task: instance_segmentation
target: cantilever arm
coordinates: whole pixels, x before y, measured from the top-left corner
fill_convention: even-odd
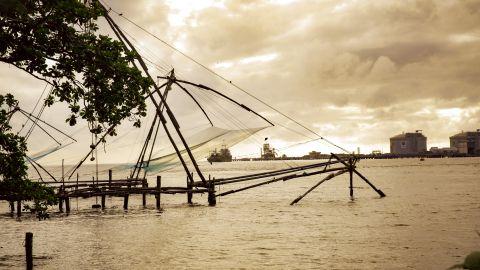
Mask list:
[[[204,109],[202,107],[200,104],[188,90],[176,81],[174,83],[178,86],[190,96],[197,105],[202,111],[203,113],[210,123],[213,128],[213,124],[211,120]]]
[[[201,84],[198,84],[183,80],[175,79],[175,82],[187,84],[206,90],[211,91],[235,104],[247,111],[252,113],[259,117],[268,123],[272,126],[276,126],[273,123],[255,111],[244,105],[225,95],[220,92],[209,87]],[[164,79],[168,79],[168,77],[158,77]]]

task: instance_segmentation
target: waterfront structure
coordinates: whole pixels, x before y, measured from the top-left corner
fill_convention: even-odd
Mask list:
[[[464,154],[468,154],[472,155],[476,154],[480,154],[480,129],[477,129],[477,131],[467,132],[462,132],[457,134],[450,137],[450,147],[454,147],[459,150],[458,151],[459,153]]]
[[[417,130],[414,132],[409,132],[400,134],[390,138],[390,153],[395,154],[406,155],[426,153],[427,149],[427,137],[423,135],[421,130]]]
[[[458,149],[455,147],[441,147],[443,148],[435,147],[431,147],[430,150],[431,153],[434,154],[452,155],[453,154],[459,153]]]
[[[232,156],[228,148],[226,148],[226,145],[222,145],[222,148],[218,152],[217,149],[216,149],[210,153],[210,155],[207,159],[207,161],[211,163],[216,162],[231,162],[232,160]]]
[[[322,157],[322,156],[321,152],[314,151],[310,151],[312,152],[309,152],[309,154],[305,156],[309,159],[321,159]]]
[[[275,159],[276,155],[275,148],[271,148],[269,144],[270,143],[264,143],[263,146],[263,148],[261,148],[261,159],[268,160]]]

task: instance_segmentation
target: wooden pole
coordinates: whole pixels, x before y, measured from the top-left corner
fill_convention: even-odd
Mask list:
[[[25,242],[26,260],[26,269],[29,270],[33,269],[33,253],[32,248],[33,250],[33,233],[29,232],[27,232],[25,238]]]
[[[373,189],[378,193],[381,198],[382,196],[382,198],[386,196],[381,190],[376,188],[368,179],[359,172],[358,171],[354,169],[353,172],[356,174],[362,179]]]
[[[143,192],[142,195],[142,203],[143,207],[146,207],[146,192]],[[147,183],[145,178],[142,182],[142,187],[145,188],[147,187]]]
[[[159,209],[160,209],[160,205],[161,191],[161,176],[157,176],[157,187],[156,204],[156,208]]]
[[[113,173],[111,169],[110,168],[108,172],[109,182],[109,187],[111,187],[113,175]]]
[[[349,173],[350,187],[349,185],[350,193],[350,197],[353,201],[353,163],[351,157],[349,160]]]
[[[332,173],[327,176],[312,187],[306,192],[298,197],[293,201],[289,204],[292,205],[294,205],[295,204],[305,197],[308,194],[316,188],[321,184],[326,181],[331,179],[344,173],[348,171],[349,170],[344,170],[333,173]]]
[[[103,211],[105,209],[106,201],[106,195],[104,194],[102,194],[101,199],[101,207]]]
[[[190,180],[187,176],[187,200],[188,204],[193,204],[192,201],[193,196],[192,189],[193,176],[193,172],[192,171],[191,176]]]
[[[59,197],[58,195],[59,201],[59,212],[62,212],[63,214],[63,187],[65,186],[61,185],[59,189],[59,195],[58,193]]]
[[[128,209],[128,205],[129,195],[127,192],[124,196],[124,203],[123,207],[125,211],[126,210]]]
[[[69,197],[65,197],[65,201],[66,213],[69,214],[70,212],[70,199]]]
[[[59,212],[63,213],[63,199],[60,195],[59,198]]]
[[[15,208],[14,203],[14,201],[9,201],[10,210],[10,214],[12,218],[14,215]]]
[[[214,185],[215,187],[214,181],[210,181],[208,184],[208,200],[209,206],[215,206],[216,204],[215,189]]]
[[[21,217],[21,200],[17,200],[17,217]]]
[[[62,159],[62,184],[64,185],[65,184],[64,173],[64,159]]]
[[[177,134],[185,148],[186,151],[202,182],[207,183],[202,173],[199,168],[197,163],[181,131],[177,120],[167,103],[164,95],[162,94],[158,85],[154,84],[154,87],[161,100],[160,105],[153,97],[153,95],[149,95],[149,97],[156,108],[164,129],[180,160],[188,175],[189,171],[177,146],[176,143],[171,136],[166,125],[166,120],[163,114],[162,109],[160,106],[162,103],[166,111],[167,115],[176,131]],[[144,61],[130,41],[109,15],[107,10],[102,4],[102,6],[107,12],[103,15],[126,50],[134,53],[136,58],[147,77],[149,77],[153,82],[153,79],[148,71],[148,68]],[[176,80],[175,78],[173,69],[166,85],[166,89],[171,89],[171,85]],[[135,60],[131,60],[131,61],[135,67]]]

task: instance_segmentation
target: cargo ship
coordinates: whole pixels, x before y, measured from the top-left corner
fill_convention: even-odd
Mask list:
[[[207,161],[211,163],[216,162],[231,162],[232,160],[232,156],[228,148],[227,149],[225,145],[223,145],[219,152],[217,149],[216,149],[210,153],[210,155],[207,159]]]

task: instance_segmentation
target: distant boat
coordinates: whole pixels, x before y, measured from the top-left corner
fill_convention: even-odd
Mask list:
[[[211,163],[216,162],[231,162],[232,160],[232,156],[228,148],[227,149],[225,145],[224,144],[220,150],[221,151],[214,150],[207,159],[207,161]]]

